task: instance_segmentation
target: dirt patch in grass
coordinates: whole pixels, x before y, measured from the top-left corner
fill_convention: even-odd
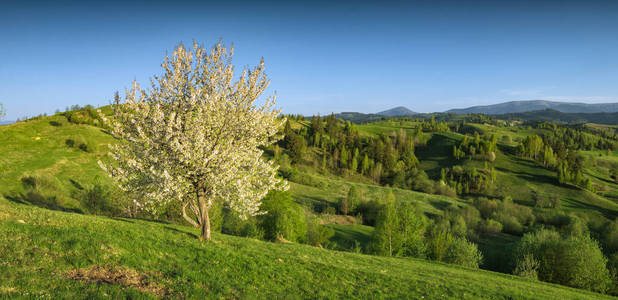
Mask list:
[[[323,214],[319,216],[319,222],[322,224],[332,224],[347,225],[351,225],[358,224],[359,222],[354,216],[332,215],[327,214]]]
[[[135,270],[126,267],[118,266],[110,266],[94,265],[87,268],[73,270],[67,273],[66,276],[71,279],[93,283],[119,285],[127,287],[132,287],[144,292],[155,294],[159,297],[163,297],[170,294],[166,288],[154,282],[152,274],[148,275],[139,273]]]

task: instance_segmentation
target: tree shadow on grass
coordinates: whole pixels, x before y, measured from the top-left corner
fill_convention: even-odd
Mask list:
[[[537,174],[521,171],[517,171],[500,167],[496,167],[496,171],[497,170],[504,173],[511,173],[524,180],[535,183],[542,183],[555,185],[558,184],[557,178],[547,175]],[[567,188],[577,189],[570,186]]]
[[[439,178],[441,169],[451,167],[458,162],[452,157],[453,146],[458,144],[458,141],[450,137],[439,134],[436,134],[428,141],[426,146],[419,146],[416,152],[418,159],[422,161],[425,160],[435,161],[438,165],[433,168],[425,170],[425,171],[430,178]]]
[[[4,197],[10,201],[21,204],[32,205],[52,210],[70,212],[84,214],[83,210],[76,208],[67,208],[60,205],[57,200],[56,196],[45,196],[35,190],[30,190],[23,193],[12,194],[5,194]]]
[[[321,213],[326,211],[328,207],[332,207],[337,210],[337,205],[338,199],[336,199],[336,202],[330,202],[324,199],[317,196],[307,196],[305,195],[301,197],[297,197],[297,202],[298,202],[302,205],[309,207],[315,212],[317,213]]]
[[[452,205],[452,203],[444,200],[431,200],[429,201],[428,201],[430,205],[439,210],[444,210],[447,208]]]
[[[200,238],[195,234],[190,232],[189,232],[177,229],[170,226],[164,226],[164,229],[178,233],[184,234],[191,238],[196,239]]]
[[[611,181],[596,175],[590,174],[588,174],[588,175],[593,177],[599,180],[609,184],[616,184],[616,182],[615,181]]]
[[[587,203],[582,202],[582,201],[571,199],[565,201],[569,203],[571,203],[570,207],[575,209],[590,210],[595,210],[599,212],[607,218],[612,220],[618,217],[618,212],[610,209],[604,208],[603,207]]]

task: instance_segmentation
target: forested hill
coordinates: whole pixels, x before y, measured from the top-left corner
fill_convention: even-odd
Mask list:
[[[551,109],[542,110],[517,113],[509,113],[494,116],[499,119],[510,120],[518,120],[538,122],[540,121],[553,122],[553,121],[569,123],[593,123],[611,125],[618,125],[618,112],[579,113],[566,113]]]
[[[530,100],[526,101],[514,101],[490,105],[480,106],[475,106],[467,108],[457,109],[453,109],[446,111],[446,113],[465,114],[489,114],[493,115],[498,114],[515,113],[551,109],[567,113],[587,113],[610,112],[618,112],[618,103],[608,103],[594,104],[567,102],[559,102],[543,100]]]

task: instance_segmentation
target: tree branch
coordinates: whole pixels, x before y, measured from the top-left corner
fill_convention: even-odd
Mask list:
[[[188,222],[194,227],[198,228],[199,226],[199,224],[195,222],[192,218],[187,215],[186,211],[186,207],[188,203],[185,202],[182,207],[182,215],[184,219]]]

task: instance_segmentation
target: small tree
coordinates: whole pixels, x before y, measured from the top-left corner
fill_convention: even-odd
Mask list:
[[[396,202],[390,191],[385,204],[378,214],[374,231],[371,242],[371,247],[374,252],[381,255],[394,256],[402,256],[423,257],[425,253],[425,249],[423,241],[423,234],[425,230],[425,218],[411,203],[401,202]]]
[[[464,238],[455,238],[446,250],[445,255],[443,261],[448,263],[455,264],[471,268],[478,268],[483,258],[482,253],[478,250],[477,245],[473,243],[468,241]]]
[[[264,211],[268,211],[268,214],[259,215],[260,226],[264,231],[264,237],[269,240],[276,241],[285,240],[295,242],[305,237],[307,229],[306,217],[304,211],[300,205],[294,202],[289,192],[270,191],[263,201],[261,207]]]
[[[394,202],[388,202],[380,211],[377,217],[375,229],[372,239],[372,248],[377,254],[389,256],[397,255],[397,252],[400,248],[401,244],[400,232],[398,231],[400,222]]]
[[[346,197],[341,199],[339,205],[340,212],[345,215],[355,212],[360,202],[360,195],[356,187],[355,186],[351,186]]]
[[[277,167],[273,163],[262,160],[262,148],[272,144],[279,139],[278,133],[286,119],[278,119],[279,110],[273,109],[275,97],[269,97],[261,107],[255,103],[270,83],[265,76],[263,59],[255,69],[245,69],[236,81],[232,64],[233,48],[228,49],[221,43],[216,44],[209,52],[195,42],[191,51],[180,44],[162,63],[163,74],[152,79],[149,90],[142,90],[136,82],[127,93],[124,104],[114,105],[114,119],[105,121],[110,123],[113,135],[127,142],[112,146],[113,164],[99,164],[127,190],[140,194],[144,206],[154,211],[171,201],[180,201],[182,205],[182,215],[191,225],[201,228],[201,240],[211,240],[209,210],[217,202],[224,202],[242,218],[258,214],[262,198],[273,188],[286,189],[288,185],[276,178]]]

